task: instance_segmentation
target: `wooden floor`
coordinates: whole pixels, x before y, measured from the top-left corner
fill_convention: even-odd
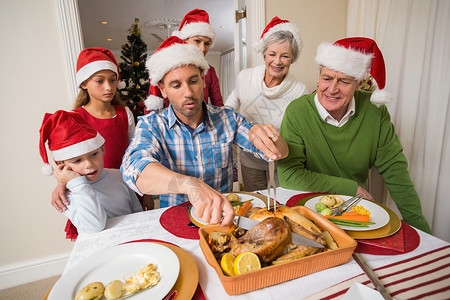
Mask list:
[[[60,277],[61,276],[56,276],[45,279],[14,287],[2,290],[0,290],[0,300],[42,300]]]

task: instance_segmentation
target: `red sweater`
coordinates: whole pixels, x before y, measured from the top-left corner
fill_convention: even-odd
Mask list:
[[[105,140],[105,144],[104,167],[107,168],[120,169],[122,158],[128,146],[128,118],[127,113],[124,107],[115,105],[116,115],[114,118],[106,119],[99,119],[93,116],[82,107],[74,109],[73,111],[80,113],[100,134]]]

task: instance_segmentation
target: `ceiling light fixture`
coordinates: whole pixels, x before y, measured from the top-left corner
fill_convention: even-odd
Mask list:
[[[144,26],[148,28],[155,28],[160,30],[164,30],[166,34],[166,38],[167,38],[171,35],[174,30],[178,28],[181,22],[180,20],[169,18],[162,18],[158,19],[155,19],[148,21],[144,23]],[[153,33],[151,34],[159,40],[162,41],[165,40]]]

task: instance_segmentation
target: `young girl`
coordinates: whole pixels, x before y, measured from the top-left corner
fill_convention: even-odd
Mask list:
[[[76,79],[80,90],[74,105],[74,110],[82,115],[105,139],[105,149],[104,164],[105,168],[110,168],[119,169],[122,161],[122,157],[134,133],[135,126],[133,114],[125,105],[117,94],[117,89],[119,84],[119,69],[116,60],[109,50],[101,48],[86,48],[80,54],[77,63],[77,72]]]
[[[74,111],[82,115],[105,139],[105,144],[104,167],[107,168],[119,169],[122,161],[122,157],[134,133],[135,124],[133,115],[131,111],[121,100],[117,93],[117,89],[122,87],[119,81],[120,77],[118,65],[113,55],[109,50],[102,48],[87,48],[80,52],[77,62],[77,69],[76,80],[80,90],[74,105]],[[52,204],[59,212],[66,211],[68,202],[65,193],[66,187],[59,184],[52,194]],[[76,229],[69,221],[66,227],[67,237],[73,239],[76,237]],[[153,208],[153,200],[145,202],[149,209]]]

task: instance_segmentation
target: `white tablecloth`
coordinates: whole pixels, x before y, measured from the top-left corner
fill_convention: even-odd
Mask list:
[[[224,290],[218,277],[213,268],[209,266],[200,249],[198,240],[194,240],[179,238],[166,231],[159,223],[160,216],[168,208],[163,208],[109,219],[105,230],[95,234],[80,234],[75,244],[64,273],[69,270],[80,261],[98,251],[124,242],[142,239],[158,239],[176,244],[191,254],[198,266],[200,285],[207,299],[227,299],[231,298]],[[245,294],[231,297],[235,299],[300,299],[316,293],[338,283],[362,273],[362,269],[351,259],[345,264],[280,284]],[[448,243],[418,230],[421,240],[419,247],[410,253],[400,255],[386,256],[362,254],[372,268],[376,268],[400,261],[434,249],[448,245]],[[277,202],[284,203],[292,196],[303,192],[277,188]],[[259,191],[263,194],[268,194],[264,191]]]

